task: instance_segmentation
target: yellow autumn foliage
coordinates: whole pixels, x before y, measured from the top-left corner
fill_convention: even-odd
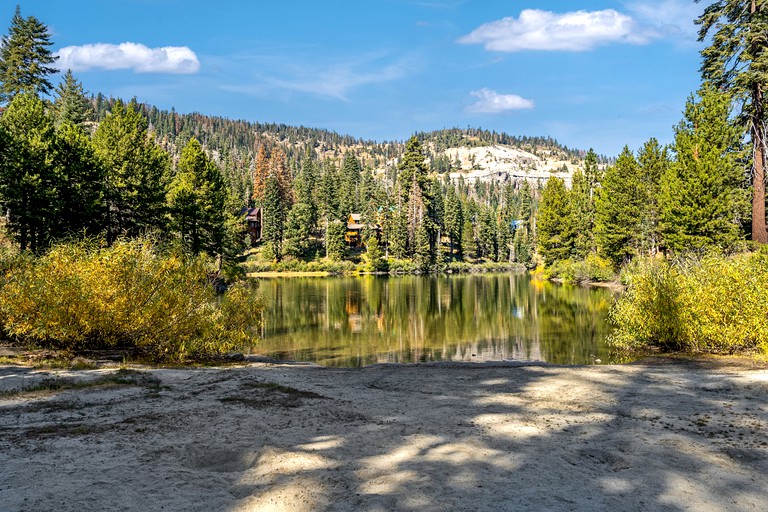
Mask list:
[[[697,352],[726,353],[757,350],[768,352],[768,250],[755,253],[737,255],[732,257],[712,256],[672,263],[659,260],[644,262],[628,273],[628,288],[611,310],[611,319],[617,328],[610,340],[616,348],[634,349],[646,346],[659,346],[665,349]]]
[[[59,244],[41,257],[22,255],[3,264],[3,278],[0,289],[0,320],[6,335],[29,344],[74,351],[101,349],[129,349],[156,360],[179,360],[189,357],[203,357],[229,351],[256,338],[261,320],[261,305],[245,284],[237,284],[222,295],[217,295],[209,279],[210,260],[203,256],[188,256],[179,251],[160,251],[152,238],[120,240],[108,248],[93,240]]]

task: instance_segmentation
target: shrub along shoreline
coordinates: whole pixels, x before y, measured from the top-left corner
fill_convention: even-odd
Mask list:
[[[610,313],[610,318],[616,329],[609,341],[616,349],[626,351],[642,351],[653,347],[666,352],[677,352],[727,354],[757,352],[768,353],[768,249],[752,253],[746,253],[728,257],[715,255],[671,261],[653,260],[638,262],[624,271],[622,277],[627,283],[626,291],[618,299]]]
[[[236,283],[222,294],[217,294],[212,273],[213,260],[203,255],[191,256],[179,250],[162,250],[153,239],[146,237],[119,241],[106,248],[96,239],[58,244],[41,257],[23,254],[4,260],[0,288],[0,321],[4,336],[18,344],[66,351],[75,354],[90,350],[127,350],[149,360],[170,362],[213,357],[236,349],[257,337],[261,320],[262,306],[246,282]]]

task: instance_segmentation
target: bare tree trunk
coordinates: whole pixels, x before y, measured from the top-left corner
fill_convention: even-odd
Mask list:
[[[765,145],[763,124],[765,120],[765,113],[763,103],[763,94],[759,83],[754,83],[752,91],[752,135],[754,164],[753,169],[752,227],[752,240],[761,244],[768,244],[768,231],[766,231],[765,202]],[[758,9],[756,1],[752,0],[750,12],[754,17]]]
[[[752,219],[752,240],[761,244],[768,244],[768,232],[766,228],[765,203],[765,140],[762,126],[764,119],[763,96],[759,84],[755,84],[753,91],[753,105],[754,111],[752,121],[753,157],[754,157],[753,176]]]

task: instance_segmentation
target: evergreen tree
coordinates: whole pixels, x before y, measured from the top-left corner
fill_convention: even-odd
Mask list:
[[[281,261],[283,257],[283,245],[285,234],[285,227],[287,214],[288,202],[283,195],[283,189],[279,178],[274,172],[270,172],[265,182],[263,198],[262,217],[263,227],[262,238],[266,245],[268,253],[273,260],[277,262]]]
[[[351,151],[348,151],[343,161],[341,172],[340,188],[336,192],[339,197],[340,208],[342,216],[346,218],[350,213],[360,213],[359,188],[361,177],[362,168],[359,161]]]
[[[408,225],[407,212],[401,205],[394,213],[392,223],[392,229],[389,235],[389,245],[390,251],[395,258],[402,259],[409,257],[408,246],[409,227]]]
[[[629,148],[625,147],[614,165],[606,171],[596,201],[595,236],[599,252],[614,263],[618,267],[640,251],[645,192],[640,167]]]
[[[15,96],[0,119],[1,134],[0,139],[0,154],[2,158],[0,169],[0,200],[5,208],[9,232],[23,250],[31,249],[34,253],[42,250],[51,238],[51,231],[57,219],[58,182],[53,164],[55,152],[55,134],[52,121],[46,114],[42,101],[30,93],[23,93]]]
[[[478,253],[480,257],[492,260],[496,260],[498,254],[497,237],[497,223],[493,211],[491,207],[482,207],[480,213],[479,219],[478,248]]]
[[[8,102],[16,95],[23,92],[31,93],[36,95],[47,94],[51,91],[52,85],[47,77],[53,74],[58,70],[51,66],[58,58],[52,54],[50,48],[53,44],[50,40],[50,34],[46,26],[33,16],[22,18],[18,4],[11,22],[8,35],[4,36],[0,45],[0,100]]]
[[[304,256],[311,249],[316,231],[319,218],[318,208],[315,197],[315,185],[317,178],[313,161],[309,158],[305,158],[302,164],[302,168],[294,183],[294,195],[296,202],[290,211],[287,218],[285,252],[296,257]]]
[[[111,112],[100,124],[93,136],[93,144],[105,167],[105,199],[107,210],[107,238],[110,243],[121,235],[132,237],[148,230],[163,228],[165,212],[165,183],[169,175],[170,163],[169,156],[154,141],[147,131],[147,122],[138,110],[137,102],[133,99],[127,106],[118,100],[114,105]]]
[[[562,179],[552,176],[546,183],[542,194],[537,223],[538,227],[538,250],[547,265],[551,265],[557,261],[569,259],[573,255],[575,234],[573,230],[572,208],[568,192]]]
[[[363,257],[368,271],[377,272],[386,270],[387,262],[382,259],[382,252],[378,238],[374,234],[366,239],[365,245],[366,247],[366,252]]]
[[[701,71],[704,79],[713,83],[715,87],[729,91],[734,97],[742,102],[741,110],[742,124],[749,132],[752,142],[753,169],[752,176],[752,240],[762,244],[768,243],[768,232],[766,228],[765,202],[766,130],[765,92],[768,87],[768,45],[765,40],[768,29],[768,6],[764,1],[750,0],[718,0],[709,5],[696,22],[701,26],[698,40],[711,42],[702,52],[703,61]]]
[[[638,162],[644,195],[641,221],[640,223],[641,251],[646,254],[653,255],[657,253],[661,243],[660,208],[660,186],[662,178],[670,164],[666,148],[662,148],[655,138],[652,138],[642,146],[638,153]]]
[[[212,255],[222,255],[225,235],[225,212],[226,188],[220,171],[204,152],[199,142],[192,137],[183,149],[167,195],[168,207],[170,218],[169,229],[178,236],[193,253],[207,252]]]
[[[687,250],[699,250],[714,246],[723,249],[729,249],[742,238],[740,222],[747,216],[748,202],[745,179],[737,158],[740,133],[729,121],[730,101],[728,95],[706,85],[699,92],[700,101],[693,97],[688,100],[685,110],[685,119],[676,127],[674,149],[676,158],[664,175],[661,186],[663,233],[667,246],[678,254]]]
[[[92,113],[91,105],[84,93],[82,84],[75,79],[71,71],[67,71],[63,80],[56,89],[56,98],[53,105],[53,110],[55,118],[55,126],[58,127],[65,123],[69,123],[82,128],[87,120],[88,121]]]
[[[58,237],[76,233],[94,235],[104,230],[104,184],[105,170],[97,155],[90,139],[81,128],[65,121],[56,132],[55,171],[58,184],[58,200],[51,206],[56,206],[58,222],[52,223]]]
[[[326,233],[326,258],[333,260],[339,260],[343,259],[345,252],[345,241],[344,237],[346,230],[346,224],[340,221],[336,220],[329,224]]]
[[[253,190],[253,199],[257,205],[261,205],[264,199],[264,193],[266,182],[270,169],[270,160],[265,145],[262,144],[259,148],[255,161],[254,167]]]
[[[446,235],[449,237],[450,250],[451,256],[456,249],[460,260],[462,255],[461,236],[461,232],[464,220],[462,206],[455,189],[453,185],[449,185],[446,192],[445,203],[445,220],[444,222]]]
[[[574,230],[574,253],[577,258],[584,259],[593,248],[594,208],[593,201],[590,196],[591,191],[588,180],[584,172],[578,169],[572,175],[571,200]]]
[[[421,146],[416,136],[412,136],[407,142],[405,151],[398,167],[398,179],[403,199],[407,200],[411,193],[411,189],[414,183],[418,185],[423,195],[427,188],[428,172]]]

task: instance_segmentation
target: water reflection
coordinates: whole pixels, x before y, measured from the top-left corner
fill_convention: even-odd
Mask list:
[[[379,362],[525,360],[540,360],[560,364],[591,364],[597,357],[608,363],[608,353],[604,341],[609,329],[606,319],[608,309],[613,299],[609,291],[555,285],[547,282],[533,281],[525,274],[488,275],[315,278],[276,279],[262,280],[257,284],[267,304],[264,321],[263,337],[251,352],[287,360],[313,361],[326,366],[362,366]]]

